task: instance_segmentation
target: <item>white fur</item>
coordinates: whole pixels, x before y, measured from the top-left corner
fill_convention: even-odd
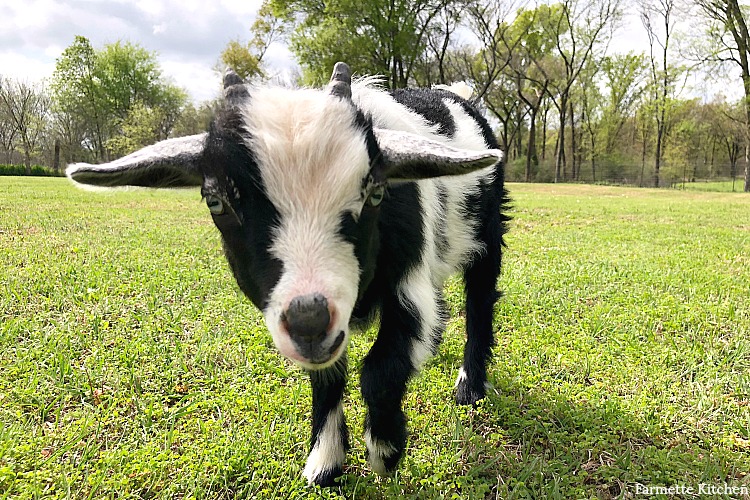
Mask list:
[[[338,234],[341,212],[346,211],[358,214],[362,207],[361,185],[369,170],[369,160],[363,134],[353,126],[354,112],[350,105],[320,90],[257,89],[246,109],[245,120],[250,137],[248,146],[255,153],[267,195],[282,216],[269,252],[283,263],[283,272],[264,312],[268,328],[280,352],[306,367],[311,367],[298,354],[280,323],[280,315],[295,296],[319,293],[325,297],[334,311],[333,324],[329,341],[331,345],[339,332],[344,330],[346,337],[343,346],[349,341],[348,322],[357,297],[359,278],[359,266],[352,245],[344,241]],[[327,365],[333,364],[344,348],[340,348]]]
[[[329,413],[322,429],[318,436],[314,446],[308,457],[303,473],[309,484],[313,484],[316,477],[327,470],[342,466],[345,459],[345,450],[343,446],[340,431],[341,426],[344,420],[344,415],[342,406],[340,403],[336,408]]]
[[[380,475],[384,475],[388,473],[383,458],[392,456],[396,452],[396,448],[391,444],[376,438],[372,437],[370,430],[368,428],[365,433],[365,440],[368,452],[368,461],[373,471]]]
[[[432,87],[435,89],[445,90],[455,94],[467,100],[471,98],[474,92],[471,86],[464,82],[457,82],[450,85],[437,84]]]
[[[255,154],[267,195],[281,215],[280,226],[276,228],[270,253],[283,263],[283,272],[264,312],[268,327],[279,350],[302,366],[312,368],[297,352],[280,322],[280,315],[295,296],[316,293],[324,295],[334,311],[333,327],[328,341],[331,345],[339,331],[345,331],[344,347],[349,339],[348,321],[356,300],[359,281],[359,267],[352,245],[342,240],[338,233],[341,212],[347,210],[357,215],[362,207],[361,185],[369,170],[369,160],[363,134],[353,125],[354,111],[349,104],[322,91],[305,89],[292,91],[278,88],[255,89],[245,111],[245,125],[249,133],[248,145]],[[399,295],[415,307],[421,320],[419,338],[412,346],[411,358],[415,367],[420,367],[432,354],[433,336],[442,321],[436,299],[444,280],[463,266],[474,254],[483,250],[473,237],[474,227],[461,211],[459,201],[477,188],[480,178],[491,176],[495,168],[489,167],[471,174],[418,181],[425,238],[421,262],[399,285]],[[354,82],[352,100],[367,114],[372,116],[374,126],[413,133],[460,149],[483,150],[487,148],[477,124],[460,106],[449,99],[444,100],[456,126],[452,138],[439,134],[437,125],[398,103],[387,92],[373,86],[373,78]],[[444,218],[449,247],[438,254],[433,238],[438,218]],[[447,213],[442,213],[437,193],[439,182],[447,193]],[[345,349],[341,348],[327,364],[332,364]]]
[[[401,283],[398,291],[400,296],[415,307],[421,320],[420,324],[419,339],[413,342],[410,355],[413,366],[418,369],[432,356],[433,336],[443,320],[436,299],[445,279],[456,272],[471,259],[473,255],[484,250],[481,244],[474,238],[475,223],[470,222],[460,208],[459,201],[477,190],[481,178],[490,178],[494,173],[494,166],[468,174],[418,181],[420,200],[423,211],[423,230],[426,237],[421,262]],[[488,146],[484,142],[479,125],[457,103],[448,99],[443,100],[455,122],[455,134],[451,137],[439,134],[437,125],[429,123],[421,116],[407,109],[382,90],[367,85],[372,81],[355,82],[352,99],[366,112],[372,114],[376,126],[415,133],[457,148],[472,150],[486,150]],[[438,217],[444,217],[448,247],[444,252],[438,253],[434,238]],[[438,184],[443,186],[447,194],[447,213],[443,214],[439,211]]]
[[[468,377],[465,370],[463,366],[459,368],[459,371],[458,376],[455,383],[454,387],[457,387],[466,380],[467,380]]]

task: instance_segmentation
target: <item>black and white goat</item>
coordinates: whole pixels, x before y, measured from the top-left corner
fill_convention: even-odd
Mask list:
[[[199,186],[223,239],[225,254],[240,288],[262,313],[278,350],[309,372],[312,388],[312,441],[304,475],[310,483],[329,485],[341,474],[349,439],[342,406],[346,380],[350,324],[380,318],[379,334],[362,364],[361,392],[368,409],[365,434],[369,462],[374,472],[385,473],[395,468],[406,447],[406,419],[401,406],[408,380],[437,349],[447,319],[441,290],[445,278],[462,269],[465,278],[467,337],[464,358],[457,382],[456,397],[458,404],[473,404],[485,396],[486,370],[493,343],[492,322],[505,228],[502,154],[487,122],[467,101],[447,90],[381,90],[373,78],[352,82],[348,65],[337,63],[330,84],[324,90],[263,88],[245,84],[231,70],[225,77],[224,103],[207,133],[164,141],[104,165],[72,164],[66,172],[74,182],[104,186],[136,185],[154,187]]]

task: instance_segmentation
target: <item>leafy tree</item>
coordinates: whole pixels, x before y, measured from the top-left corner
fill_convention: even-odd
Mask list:
[[[79,149],[86,149],[94,153],[96,158],[101,159],[105,157],[104,141],[110,136],[109,118],[106,108],[106,100],[99,82],[96,53],[86,37],[76,36],[74,42],[64,50],[61,56],[57,61],[51,84],[53,100],[53,110],[57,116],[58,133],[65,141],[64,148],[69,151],[71,159]]]
[[[153,110],[148,116],[159,116],[159,125],[152,133],[152,141],[167,138],[187,98],[186,93],[163,79],[154,53],[149,52],[135,44],[119,42],[107,45],[97,52],[85,37],[77,36],[71,46],[66,49],[58,60],[52,81],[58,136],[66,142],[64,149],[70,159],[82,148],[89,150],[97,160],[107,159],[109,155],[108,145],[118,144],[116,151],[121,152],[126,142],[110,141],[113,137],[122,134],[124,125],[130,125],[129,133],[139,136],[142,130],[136,134],[133,130],[133,109],[137,107],[135,114],[143,118],[145,114],[144,107]]]
[[[192,103],[188,103],[181,111],[172,131],[172,136],[178,137],[197,134],[207,130],[215,110],[218,105],[218,101],[213,102],[205,102],[196,108]]]
[[[250,41],[244,44],[237,40],[230,41],[220,55],[220,63],[225,67],[232,68],[243,80],[250,80],[254,78],[262,78],[266,76],[266,72],[263,68],[263,59],[269,47],[275,42],[282,39],[285,35],[285,24],[291,21],[287,18],[275,17],[271,4],[266,2],[261,5],[255,21],[250,29],[253,36]]]
[[[614,154],[619,139],[624,126],[633,113],[636,106],[645,91],[646,63],[644,55],[631,53],[625,54],[620,54],[604,57],[599,65],[606,90],[606,97],[605,104],[602,110],[602,120],[604,147],[602,152],[606,155]]]
[[[317,0],[266,0],[271,12],[277,17],[284,19],[288,26],[290,46],[302,67],[304,83],[318,85],[326,81],[335,62],[345,59],[357,73],[384,75],[388,86],[393,88],[406,86],[419,59],[425,50],[426,34],[437,15],[449,4],[450,0],[340,0],[333,2],[321,2]]]
[[[555,166],[555,182],[566,179],[565,132],[570,106],[571,91],[581,72],[595,53],[596,48],[604,46],[621,17],[620,0],[563,0],[559,5],[559,15],[552,16],[545,22],[545,27],[556,40],[554,54],[562,69],[555,77],[550,78],[550,95],[558,112],[560,126],[559,131],[557,155]],[[536,66],[541,70],[546,71],[540,64]]]

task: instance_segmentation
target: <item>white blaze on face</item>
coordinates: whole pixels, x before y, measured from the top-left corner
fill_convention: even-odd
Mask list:
[[[355,110],[350,104],[317,90],[292,90],[272,88],[254,91],[243,117],[250,137],[248,146],[254,152],[266,193],[280,215],[280,226],[276,228],[270,248],[271,254],[283,263],[282,276],[272,292],[264,313],[268,327],[278,348],[283,354],[305,366],[305,360],[296,351],[280,320],[281,315],[294,297],[318,293],[324,296],[334,311],[329,339],[323,342],[332,342],[342,330],[347,336],[337,355],[341,355],[348,340],[348,322],[358,294],[359,268],[353,246],[342,239],[339,230],[342,213],[348,211],[358,214],[362,208],[361,190],[362,182],[369,172],[369,161],[364,134],[354,126]]]

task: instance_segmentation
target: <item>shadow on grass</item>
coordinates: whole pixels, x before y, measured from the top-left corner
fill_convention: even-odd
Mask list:
[[[407,455],[393,478],[378,478],[362,463],[350,465],[337,493],[348,497],[357,492],[364,492],[368,498],[450,498],[455,494],[459,498],[619,498],[636,496],[638,486],[682,486],[699,491],[700,484],[748,486],[748,456],[739,450],[726,447],[669,429],[659,409],[651,407],[631,409],[625,396],[615,395],[605,387],[571,373],[568,378],[546,379],[533,387],[523,383],[505,366],[496,362],[491,375],[493,389],[476,408],[457,407],[452,402],[444,407],[443,416],[432,414],[429,421],[422,418],[421,408],[405,406],[411,422]],[[458,357],[447,355],[438,360],[441,366],[460,367]],[[439,426],[434,423],[435,417],[442,418]]]

